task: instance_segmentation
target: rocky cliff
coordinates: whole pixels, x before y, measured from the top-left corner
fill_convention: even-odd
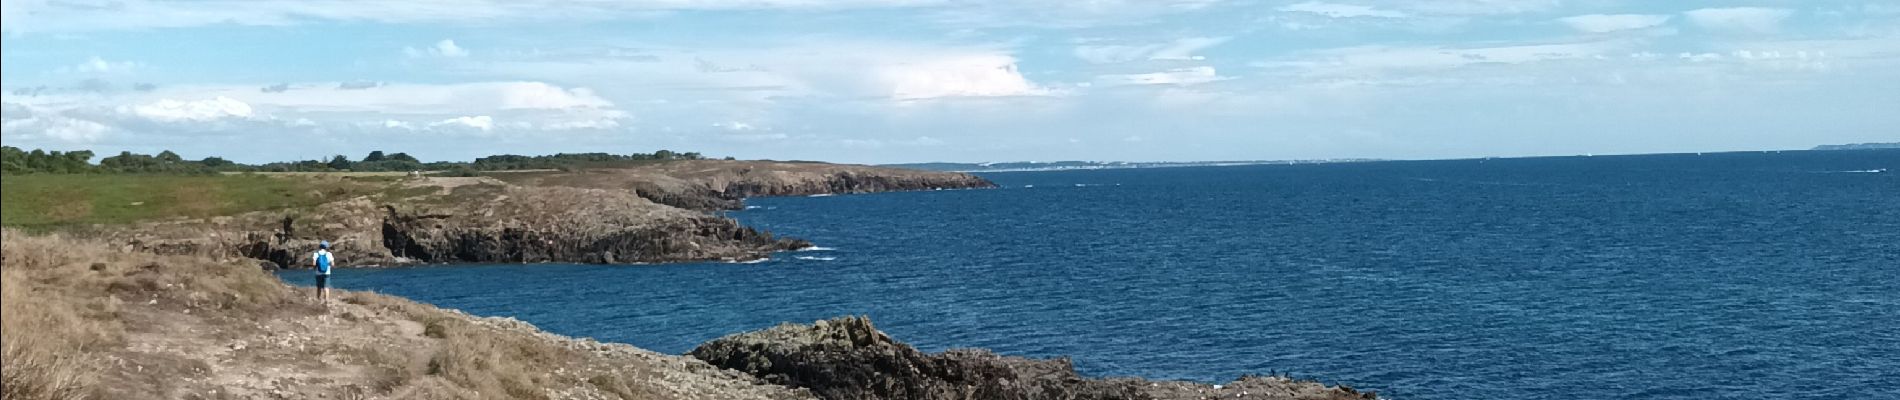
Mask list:
[[[360,197],[320,205],[312,209],[263,212],[206,219],[151,222],[128,226],[100,226],[80,231],[135,250],[164,254],[251,258],[269,267],[305,268],[309,262],[302,259],[321,239],[331,241],[340,260],[351,266],[381,266],[423,263],[508,262],[637,263],[712,260],[742,261],[767,257],[771,252],[810,246],[804,241],[777,237],[705,211],[740,208],[745,197],[994,187],[989,182],[970,175],[829,164],[721,161],[678,161],[619,168],[496,174],[501,179],[433,177],[409,179],[399,184],[423,193]]]
[[[1040,360],[996,355],[984,350],[955,350],[928,355],[875,329],[866,317],[846,317],[802,325],[787,324],[763,330],[725,337],[705,343],[688,354],[717,366],[745,372],[771,383],[806,389],[820,397],[831,400],[883,399],[949,400],[1108,399],[1243,399],[1266,400],[1304,399],[1323,400],[1372,399],[1378,396],[1349,388],[1276,377],[1246,377],[1223,386],[1188,382],[1158,382],[1134,378],[1089,379],[1079,376],[1067,359]]]
[[[388,215],[381,221],[382,245],[396,258],[427,262],[547,262],[622,263],[703,260],[742,260],[762,257],[770,252],[810,246],[805,241],[781,239],[742,225],[731,219],[660,205],[625,191],[555,187],[481,186],[461,189],[452,201],[430,203],[385,205]]]
[[[507,174],[502,179],[529,186],[551,186],[634,191],[638,195],[659,203],[694,210],[742,209],[741,199],[752,197],[864,193],[903,191],[994,188],[995,184],[976,176],[963,173],[926,171],[855,165],[795,162],[694,160],[636,165],[622,168],[596,168],[577,171]]]

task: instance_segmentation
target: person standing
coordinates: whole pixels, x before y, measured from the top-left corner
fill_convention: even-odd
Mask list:
[[[327,284],[331,273],[331,269],[335,262],[334,257],[328,250],[331,245],[326,241],[321,241],[318,250],[312,255],[312,263],[316,270],[315,282],[316,284],[316,292],[318,300],[327,300]]]

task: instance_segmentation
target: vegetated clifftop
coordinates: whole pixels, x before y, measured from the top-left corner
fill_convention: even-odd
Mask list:
[[[821,398],[832,400],[861,399],[970,400],[1088,399],[1167,400],[1179,399],[1324,400],[1373,399],[1378,396],[1344,387],[1278,377],[1246,377],[1225,386],[1173,381],[1149,381],[1137,378],[1087,379],[1077,375],[1068,359],[1039,360],[996,355],[985,350],[963,349],[928,355],[877,330],[866,317],[845,317],[803,325],[786,324],[764,330],[734,335],[710,341],[687,354],[720,367],[742,371],[774,384],[808,389]]]
[[[982,178],[964,173],[928,171],[881,167],[802,162],[693,160],[632,165],[620,168],[597,168],[557,173],[552,172],[508,174],[499,177],[509,181],[530,186],[553,186],[607,189],[632,189],[641,196],[662,204],[694,210],[742,209],[741,200],[748,197],[791,196],[930,190],[994,188],[994,184]]]
[[[129,248],[160,253],[249,258],[268,262],[268,267],[307,268],[305,257],[321,239],[331,241],[340,260],[352,266],[466,262],[520,262],[633,263],[707,260],[743,261],[766,257],[772,252],[810,246],[806,241],[776,237],[706,211],[741,207],[738,202],[746,196],[821,194],[993,187],[989,182],[970,175],[830,164],[720,161],[680,161],[643,164],[635,167],[497,174],[504,179],[433,177],[412,178],[401,184],[426,192],[402,196],[360,197],[323,204],[308,210],[259,212],[205,219],[150,222],[127,226],[102,226],[84,231]]]

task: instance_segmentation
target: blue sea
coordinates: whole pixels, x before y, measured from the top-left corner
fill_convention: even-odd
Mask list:
[[[1395,399],[1667,399],[1900,398],[1900,151],[1793,152],[1577,157],[1000,173],[984,174],[1003,189],[754,199],[730,216],[779,234],[809,239],[823,249],[776,254],[769,262],[621,266],[501,265],[344,270],[333,280],[341,288],[380,291],[481,315],[517,317],[554,332],[679,353],[724,334],[850,314],[865,314],[894,337],[930,351],[971,346],[1031,357],[1070,356],[1084,374],[1223,382],[1244,374],[1284,373],[1373,390]],[[285,279],[308,282],[308,272],[286,272]]]

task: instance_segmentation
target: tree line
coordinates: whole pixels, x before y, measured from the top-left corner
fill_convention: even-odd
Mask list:
[[[360,159],[353,160],[346,156],[337,155],[327,160],[311,160],[266,163],[253,165],[234,162],[218,157],[207,157],[200,160],[188,160],[169,150],[153,155],[124,152],[100,159],[96,165],[90,161],[97,155],[87,150],[61,152],[36,149],[29,151],[9,146],[0,146],[0,173],[19,174],[155,173],[160,174],[207,174],[225,172],[342,172],[437,171],[465,172],[540,169],[560,169],[634,161],[693,160],[704,158],[700,153],[660,150],[653,153],[616,154],[602,153],[567,153],[534,156],[498,155],[479,158],[471,162],[424,162],[403,152],[391,153],[373,151]]]

